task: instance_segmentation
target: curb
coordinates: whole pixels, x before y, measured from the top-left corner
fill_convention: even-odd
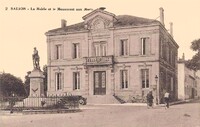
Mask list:
[[[116,104],[93,104],[89,103],[86,105],[91,106],[145,106],[148,104],[144,103],[130,103]]]
[[[24,115],[29,114],[51,114],[66,113],[74,113],[83,111],[80,109],[55,109],[53,110],[24,110],[23,109],[22,114],[26,114]]]

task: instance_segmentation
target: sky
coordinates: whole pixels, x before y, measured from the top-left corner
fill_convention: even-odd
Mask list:
[[[47,64],[47,48],[45,32],[52,29],[59,28],[61,25],[61,19],[67,20],[67,25],[78,23],[83,21],[82,17],[93,10],[102,7],[106,7],[106,11],[113,13],[116,15],[125,15],[123,14],[153,19],[156,19],[159,15],[159,8],[162,7],[164,8],[164,20],[166,29],[169,29],[169,22],[173,22],[173,35],[175,40],[179,46],[178,52],[178,56],[181,57],[184,52],[186,59],[191,59],[195,52],[190,49],[191,42],[196,39],[200,38],[200,1],[198,0],[119,0],[121,1],[113,0],[8,0],[1,0],[0,3],[0,72],[10,73],[23,80],[28,71],[32,71],[33,69],[32,56],[34,47],[37,47],[40,57],[40,66],[43,67],[43,65]],[[59,11],[57,8],[74,9],[74,10]],[[43,8],[43,10],[37,10],[37,8]],[[78,11],[75,9],[82,9]],[[88,10],[83,10],[86,8]]]

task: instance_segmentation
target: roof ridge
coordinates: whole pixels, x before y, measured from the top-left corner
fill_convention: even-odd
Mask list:
[[[116,27],[132,26],[148,25],[159,22],[158,20],[146,18],[130,15],[119,15],[114,17],[118,20],[115,20],[113,23],[115,28]],[[73,24],[70,25],[62,28],[58,28],[47,31],[49,32],[46,33],[51,32],[56,32],[54,33],[65,31],[67,32],[78,31],[86,29],[84,27],[84,21],[81,22]]]
[[[133,17],[142,19],[155,20],[155,19],[148,18],[137,16],[133,15],[129,15],[126,14],[122,15],[118,15],[115,17],[126,16]]]

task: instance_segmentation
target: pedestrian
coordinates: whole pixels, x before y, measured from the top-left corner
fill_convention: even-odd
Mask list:
[[[148,95],[147,93],[147,108],[153,107],[153,100],[154,98],[152,94],[152,91],[149,91]]]
[[[165,110],[167,108],[169,108],[169,97],[170,95],[168,91],[166,91],[164,95],[165,106]]]

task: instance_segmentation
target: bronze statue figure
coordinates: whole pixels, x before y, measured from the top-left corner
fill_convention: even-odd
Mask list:
[[[38,49],[37,51],[36,47],[34,47],[33,56],[32,54],[33,61],[33,65],[34,69],[40,69],[40,65],[39,64],[40,58],[38,54]]]

